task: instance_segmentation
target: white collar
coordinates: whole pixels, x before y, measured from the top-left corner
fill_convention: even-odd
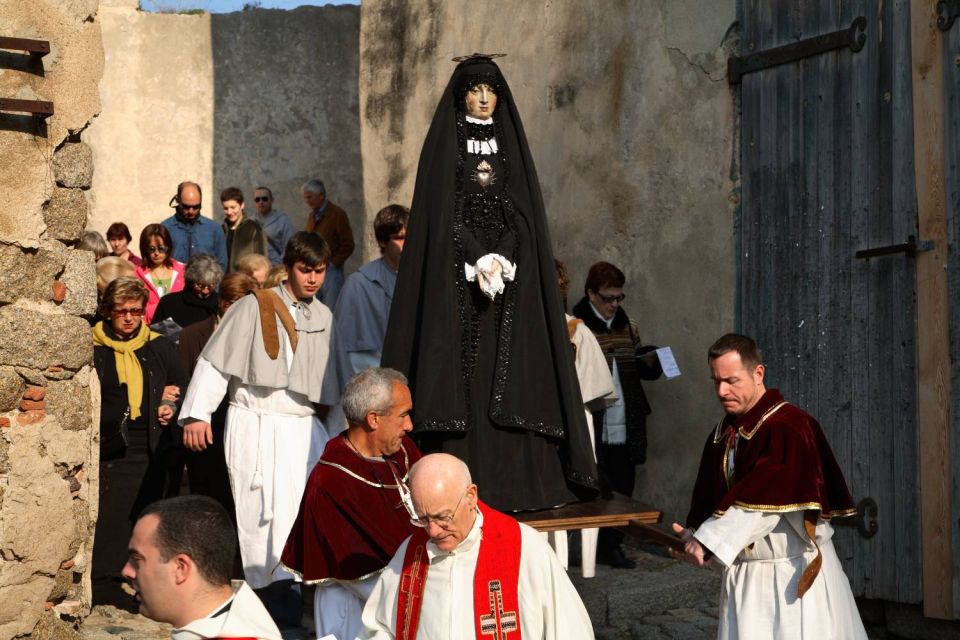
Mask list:
[[[475,124],[481,125],[488,126],[493,124],[493,119],[492,117],[488,119],[484,120],[473,117],[469,115],[465,115],[466,121]]]
[[[600,312],[593,306],[592,302],[588,301],[591,309],[598,319],[605,323],[607,328],[610,329],[612,322],[615,317],[615,315],[608,320],[604,318]]]

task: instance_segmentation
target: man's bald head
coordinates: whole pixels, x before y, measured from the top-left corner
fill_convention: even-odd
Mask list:
[[[450,489],[462,492],[472,483],[469,469],[463,461],[449,454],[441,453],[434,453],[423,457],[411,467],[409,475],[410,488],[414,495],[418,493],[433,493]]]
[[[472,482],[469,469],[463,461],[449,454],[439,453],[426,455],[411,467],[409,479],[412,500],[418,517],[429,521],[427,531],[433,543],[442,551],[450,551],[456,548],[470,532],[476,519],[477,487]]]

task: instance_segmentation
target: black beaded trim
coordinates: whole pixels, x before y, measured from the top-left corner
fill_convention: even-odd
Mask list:
[[[464,120],[464,124],[466,128],[466,138],[481,141],[486,141],[495,137],[495,128],[493,124],[480,124]]]
[[[565,476],[571,481],[587,487],[599,489],[599,483],[596,477],[587,475],[568,468],[565,471]]]
[[[466,121],[462,118],[456,118],[457,148],[456,189],[457,195],[455,205],[453,230],[454,250],[453,276],[456,287],[459,319],[461,330],[461,377],[464,390],[467,416],[471,416],[472,405],[470,392],[472,373],[471,360],[474,364],[476,360],[475,346],[472,350],[466,312],[467,293],[464,269],[465,259],[462,239],[463,223],[465,146],[466,134]],[[462,428],[456,430],[464,430],[470,429],[469,421],[464,421]]]
[[[469,429],[467,421],[452,419],[450,420],[430,420],[416,423],[415,432],[430,431],[456,431],[465,432]]]

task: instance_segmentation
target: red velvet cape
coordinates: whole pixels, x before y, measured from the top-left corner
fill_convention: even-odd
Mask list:
[[[392,464],[397,476],[404,477],[412,464],[422,457],[420,451],[408,436],[403,437],[401,450],[383,462],[361,457],[341,434],[328,442],[320,460],[311,473],[296,521],[288,537],[281,559],[283,565],[297,574],[307,583],[316,583],[328,579],[353,580],[362,578],[381,570],[386,566],[402,542],[417,529],[410,523],[409,516],[401,501],[394,476],[387,464]],[[372,486],[350,475],[348,471],[376,484],[389,485],[385,488]]]
[[[686,523],[687,527],[697,528],[710,516],[721,516],[731,505],[753,511],[780,512],[817,510],[824,519],[852,515],[855,511],[854,504],[841,471],[819,424],[806,412],[784,401],[782,396],[776,389],[769,389],[752,409],[742,416],[725,416],[708,437],[705,445]],[[731,426],[737,430],[738,436],[732,483],[728,483],[724,464],[728,451],[727,428]]]

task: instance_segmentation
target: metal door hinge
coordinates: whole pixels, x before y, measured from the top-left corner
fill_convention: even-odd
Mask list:
[[[832,519],[831,522],[834,526],[845,526],[856,527],[861,536],[868,539],[874,537],[878,531],[879,527],[877,520],[878,510],[877,502],[872,497],[866,497],[857,504],[857,511],[854,516],[846,518]]]
[[[949,30],[958,16],[960,16],[960,0],[939,0],[936,6],[937,16],[937,25],[940,30],[945,32]]]
[[[862,49],[866,39],[865,30],[867,23],[865,16],[859,16],[853,20],[849,28],[809,38],[778,47],[741,56],[731,56],[728,61],[728,81],[731,85],[739,83],[744,74],[792,62],[832,50],[849,47],[853,53]]]
[[[855,258],[860,259],[868,259],[874,257],[903,253],[911,257],[915,257],[917,253],[934,250],[934,242],[931,240],[921,240],[917,241],[913,236],[909,236],[907,242],[903,243],[860,250],[855,253]]]

